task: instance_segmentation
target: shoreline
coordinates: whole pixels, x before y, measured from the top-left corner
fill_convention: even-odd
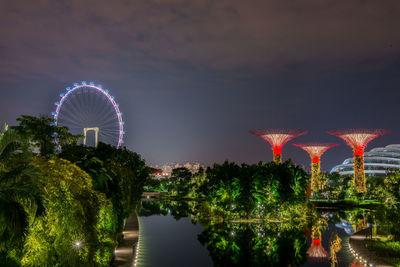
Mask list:
[[[358,231],[351,236],[350,235],[349,242],[349,246],[350,250],[356,258],[361,258],[361,260],[365,260],[370,264],[377,267],[390,267],[393,265],[388,264],[380,257],[374,254],[374,252],[369,250],[366,248],[364,240],[366,239],[366,236],[370,234],[370,228],[369,228]]]
[[[111,264],[111,266],[115,267],[119,266],[126,267],[136,266],[136,262],[139,240],[139,223],[138,218],[136,212],[133,212],[131,216],[126,220],[124,229],[122,233],[123,234],[123,238],[114,252],[115,256]]]

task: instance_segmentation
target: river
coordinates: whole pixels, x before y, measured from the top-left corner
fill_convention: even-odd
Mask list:
[[[187,206],[171,205],[166,202],[144,202],[139,218],[139,248],[135,256],[137,266],[231,266],[288,266],[288,264],[306,266],[362,266],[349,250],[348,242],[350,235],[360,228],[368,226],[367,219],[370,213],[365,211],[326,211],[318,212],[318,216],[309,227],[278,222],[209,222],[199,218],[199,214],[193,216],[193,209]],[[331,265],[334,260],[337,265]]]

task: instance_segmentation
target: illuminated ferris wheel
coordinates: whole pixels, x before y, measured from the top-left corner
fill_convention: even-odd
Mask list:
[[[73,87],[67,87],[65,92],[60,94],[60,100],[55,103],[56,109],[52,114],[54,117],[54,124],[58,126],[66,126],[72,134],[82,134],[84,137],[81,143],[85,145],[90,144],[89,140],[92,136],[94,146],[97,146],[98,142],[106,143],[115,146],[119,148],[123,142],[124,129],[124,123],[122,119],[122,114],[119,109],[118,105],[107,89],[103,89],[101,85],[96,85],[92,82],[88,83],[84,81],[80,83],[74,83]]]

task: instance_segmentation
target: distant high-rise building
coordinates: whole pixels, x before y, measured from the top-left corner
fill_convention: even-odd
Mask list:
[[[203,167],[204,169],[204,166],[197,162],[189,163],[191,162],[187,162],[183,164],[175,163],[173,163],[165,164],[160,167],[157,166],[159,165],[155,165],[155,168],[160,169],[162,170],[161,175],[165,177],[169,177],[171,174],[173,169],[182,167],[186,168],[193,173],[197,173],[199,171],[200,167]]]

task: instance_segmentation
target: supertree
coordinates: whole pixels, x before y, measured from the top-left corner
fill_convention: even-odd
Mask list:
[[[312,240],[310,247],[307,251],[308,257],[311,261],[323,262],[328,260],[328,253],[323,247],[321,243],[322,239],[322,236],[321,231],[322,231],[326,230],[327,226],[327,221],[324,219],[320,219],[316,221],[316,222],[312,227],[312,232],[311,236]]]
[[[313,238],[309,249],[307,251],[308,257],[313,261],[324,261],[328,259],[328,253],[323,247],[321,244],[321,238]]]
[[[250,133],[258,136],[269,142],[271,146],[273,153],[273,161],[278,164],[282,162],[281,151],[282,153],[282,147],[289,141],[296,137],[307,133],[307,131],[300,130],[280,129],[268,129],[264,130],[253,130],[249,131]]]
[[[364,167],[364,152],[365,148],[369,142],[378,137],[385,134],[391,132],[384,129],[346,129],[344,130],[334,130],[328,131],[329,134],[337,136],[342,139],[353,149],[354,159],[354,188],[358,191],[362,193],[366,192],[366,181]]]
[[[311,189],[312,191],[316,191],[319,187],[320,165],[320,159],[323,153],[327,151],[329,149],[338,146],[338,144],[334,143],[295,143],[293,145],[302,149],[306,151],[309,155],[311,159]]]

